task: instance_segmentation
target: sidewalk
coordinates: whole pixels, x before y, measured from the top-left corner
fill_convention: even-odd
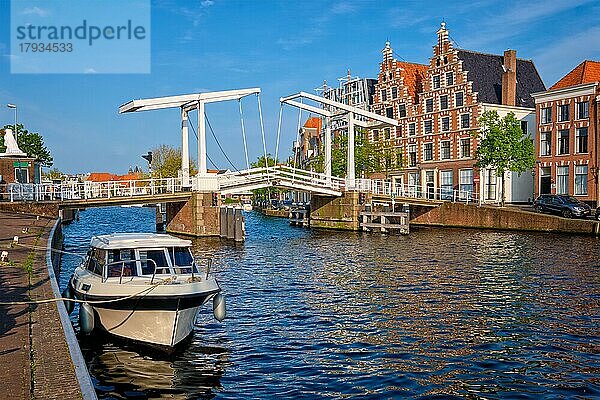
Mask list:
[[[56,303],[50,303],[30,306],[22,305],[0,306],[0,391],[2,398],[19,399],[81,399],[82,396],[62,327]],[[48,275],[45,250],[32,250],[33,245],[44,249],[55,220],[26,215],[0,212],[0,253],[7,250],[9,262],[0,263],[0,302],[9,302],[46,299],[54,297]],[[19,236],[19,246],[10,247],[14,236]]]

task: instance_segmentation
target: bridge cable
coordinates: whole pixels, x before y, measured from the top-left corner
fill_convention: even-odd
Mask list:
[[[208,118],[208,116],[205,112],[205,119],[208,124],[210,130],[219,148],[226,159],[236,172],[239,172],[239,170],[233,163],[227,155],[225,151],[223,149],[215,134],[211,124]]]
[[[242,98],[238,99],[240,116],[242,134],[243,138],[243,142],[244,146],[246,163],[247,169],[250,169],[248,154],[246,138],[244,123],[243,113],[241,99]]]
[[[261,96],[257,93],[256,95],[257,99],[260,122],[262,138],[264,154],[265,159],[265,163],[267,175],[267,181],[270,181],[269,176],[269,169],[267,155],[265,136],[265,132],[264,127],[262,111],[260,97]]]
[[[194,128],[192,123],[191,120],[188,120],[188,123],[192,130],[197,140],[198,140],[198,136],[195,129]],[[220,170],[220,169],[214,162],[207,153],[206,155],[208,159],[211,163],[215,169]]]
[[[300,128],[302,112],[302,108],[299,108],[298,121],[297,127],[296,144],[298,150],[294,150],[294,157],[293,168],[296,169],[296,161],[297,157],[299,160],[299,156],[298,152],[300,148]],[[300,101],[300,103],[303,104],[303,99],[301,96]]]
[[[276,143],[275,156],[275,160],[279,159],[278,158],[278,154],[280,138],[281,126],[282,121],[282,117],[283,103],[281,103],[280,106],[279,116],[278,121],[278,125]]]

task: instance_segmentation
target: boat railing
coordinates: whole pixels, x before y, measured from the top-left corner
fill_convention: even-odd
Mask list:
[[[206,272],[205,279],[208,279],[212,266],[212,258],[208,257],[197,257],[194,263],[197,269],[197,266],[201,263],[198,261],[205,261],[206,265]],[[192,268],[192,282],[194,278],[194,272],[193,272],[195,268]],[[197,272],[200,272],[199,268]]]
[[[119,284],[121,284],[125,269],[125,265],[129,263],[143,262],[146,261],[146,262],[150,261],[154,265],[154,269],[151,281],[152,285],[156,272],[157,266],[156,262],[152,259],[133,259],[129,260],[123,260],[112,262],[106,265],[105,264],[102,283],[105,283],[109,277],[108,275],[109,267],[120,264],[121,266],[119,278]]]

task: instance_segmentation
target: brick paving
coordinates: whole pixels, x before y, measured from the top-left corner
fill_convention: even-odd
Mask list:
[[[33,306],[0,306],[0,397],[9,399],[81,399],[82,397],[69,351],[64,335],[56,303],[52,302]],[[9,263],[0,263],[0,302],[34,300],[52,298],[53,294],[46,265],[46,255],[44,250],[35,250],[30,283],[24,267],[34,244],[45,248],[54,220],[19,214],[15,214],[0,212],[0,252],[9,251]],[[19,236],[19,246],[11,247],[13,236]]]

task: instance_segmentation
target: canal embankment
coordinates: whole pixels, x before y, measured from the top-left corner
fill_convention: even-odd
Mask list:
[[[64,305],[61,301],[39,302],[61,296],[55,276],[56,254],[49,250],[54,246],[60,246],[60,224],[53,218],[44,218],[31,215],[0,212],[0,253],[4,253],[4,261],[0,262],[0,316],[0,377],[2,396],[10,399],[49,398],[74,399],[95,399],[96,395]]]
[[[429,207],[410,205],[411,212],[410,221],[410,226],[429,226],[459,228],[467,228],[501,230],[546,232],[593,235],[598,236],[600,232],[600,222],[587,219],[572,219],[534,212],[515,207],[501,207],[473,205],[446,202],[436,207]]]

